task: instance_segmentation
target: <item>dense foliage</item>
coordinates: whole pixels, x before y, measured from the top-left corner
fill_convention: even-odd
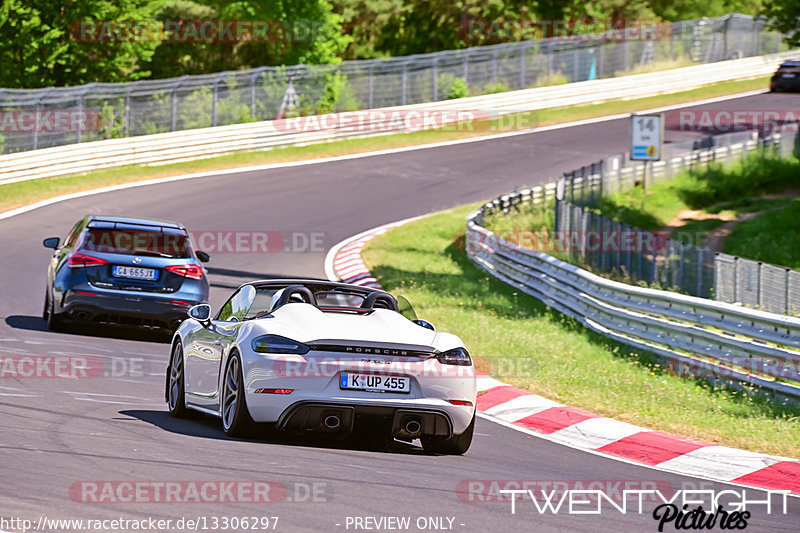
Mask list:
[[[465,33],[470,20],[509,21],[641,19],[670,21],[738,12],[756,15],[765,9],[782,31],[796,31],[800,5],[796,0],[543,0],[119,0],[2,0],[0,11],[0,86],[29,88],[169,77],[269,65],[318,64],[350,59],[406,55],[485,44],[491,41],[473,38]],[[156,23],[179,22],[185,31],[193,21],[265,21],[270,26],[267,39],[195,39],[131,38],[132,32],[125,33],[125,25],[134,21]],[[99,25],[97,31],[85,33],[82,21]],[[110,21],[111,27],[102,26],[103,21]]]

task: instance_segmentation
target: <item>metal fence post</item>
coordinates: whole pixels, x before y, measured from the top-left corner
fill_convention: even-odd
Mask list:
[[[80,94],[77,99],[78,105],[78,111],[79,117],[83,110],[83,96],[85,92]],[[78,126],[76,134],[76,142],[79,143],[82,141],[82,128]]]
[[[580,81],[580,70],[578,65],[580,57],[580,50],[578,47],[578,41],[573,41],[572,45],[573,49],[572,58],[572,81]]]
[[[438,75],[437,60],[438,59],[434,58],[432,64],[432,83],[433,101],[439,100],[438,93],[438,79],[437,81]]]
[[[256,79],[260,77],[264,73],[264,68],[257,70],[250,78],[250,113],[253,118],[257,118],[256,107]]]
[[[705,249],[697,245],[697,262],[698,266],[697,273],[697,285],[696,283],[697,291],[696,296],[707,297],[703,295],[703,275],[705,263],[704,264],[705,253]]]
[[[171,92],[171,131],[176,131],[177,127],[177,110],[176,93],[180,83],[179,81],[173,88]]]
[[[40,102],[44,95],[43,95],[36,99],[34,106],[34,116],[35,126],[33,129],[32,149],[36,150],[38,147],[38,140],[39,120]]]
[[[756,299],[757,305],[760,309],[763,305],[762,298],[763,268],[763,264],[760,260],[757,264],[758,266],[757,280],[756,289],[756,294],[757,292]]]
[[[373,84],[373,75],[374,65],[370,65],[368,73],[368,107],[373,109],[373,91],[374,93]]]
[[[406,105],[407,99],[407,92],[406,88],[407,80],[407,62],[404,61],[402,64],[401,85],[401,105]]]
[[[125,94],[124,102],[123,125],[123,131],[125,131],[126,136],[131,136],[131,132],[132,130],[130,122],[130,94],[132,90],[133,86],[130,86]]]
[[[217,125],[217,100],[218,96],[217,85],[217,80],[215,79],[212,86],[212,127]]]
[[[526,63],[526,51],[531,46],[522,46],[519,51],[520,59],[520,65],[519,88],[520,90],[525,88]]]

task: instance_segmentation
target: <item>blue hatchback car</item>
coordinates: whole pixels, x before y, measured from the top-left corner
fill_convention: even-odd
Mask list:
[[[201,263],[209,260],[208,254],[193,250],[188,232],[182,225],[172,222],[130,217],[87,215],[75,224],[62,246],[58,237],[44,239],[44,246],[55,250],[49,264],[43,315],[50,329],[58,330],[66,323],[106,323],[167,330],[176,330],[191,306],[208,302],[209,284],[206,273]]]

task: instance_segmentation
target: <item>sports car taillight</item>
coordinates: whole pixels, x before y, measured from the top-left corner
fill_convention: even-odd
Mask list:
[[[311,349],[306,345],[282,336],[269,334],[255,338],[251,343],[252,348],[255,352],[264,353],[291,354],[305,354]]]
[[[68,258],[67,265],[68,267],[75,268],[98,266],[109,264],[106,260],[85,254],[81,253],[75,253]]]
[[[470,356],[465,348],[456,348],[437,354],[436,357],[438,361],[443,364],[463,366],[470,366],[472,363]]]
[[[198,280],[202,279],[203,275],[203,271],[201,267],[197,265],[191,264],[184,265],[172,265],[165,267],[165,269],[178,275],[184,277],[191,279]]]

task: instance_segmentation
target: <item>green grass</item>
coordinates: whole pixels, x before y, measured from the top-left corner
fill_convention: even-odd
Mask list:
[[[783,208],[769,211],[759,214],[755,219],[739,223],[725,240],[724,252],[769,263],[781,265],[800,270],[800,198],[795,198]]]
[[[495,279],[473,265],[463,252],[465,217],[475,206],[465,206],[406,224],[370,241],[362,254],[367,265],[386,290],[409,297],[419,316],[434,323],[438,329],[459,335],[475,358],[478,368],[506,382],[560,402],[634,424],[719,444],[779,455],[800,458],[800,409],[771,404],[754,395],[709,386],[707,382],[683,379],[666,371],[659,360],[650,354],[636,352],[588,330],[575,321],[550,309],[538,301]]]
[[[764,198],[760,196],[800,187],[800,161],[796,158],[780,159],[769,154],[750,157],[729,167],[715,164],[706,169],[683,173],[670,180],[659,182],[649,187],[646,195],[640,187],[602,198],[594,207],[597,211],[608,217],[642,229],[654,231],[662,229],[683,211],[692,210],[715,215],[727,215],[732,218],[747,213],[765,211],[754,220],[739,223],[724,244],[724,252],[731,254],[797,268],[799,264],[797,247],[798,239],[798,212],[794,202],[787,198]],[[721,220],[697,218],[673,231],[673,238],[696,245],[703,236],[725,222]]]
[[[189,162],[150,167],[130,166],[97,171],[79,175],[39,179],[0,186],[0,211],[65,194],[107,186],[202,171],[209,171],[253,165],[303,160],[380,150],[482,135],[489,133],[542,126],[699,100],[764,88],[768,86],[768,77],[749,80],[729,82],[694,90],[654,97],[524,113],[479,125],[472,131],[428,131],[331,142],[299,147],[282,148],[268,151],[238,153]]]

